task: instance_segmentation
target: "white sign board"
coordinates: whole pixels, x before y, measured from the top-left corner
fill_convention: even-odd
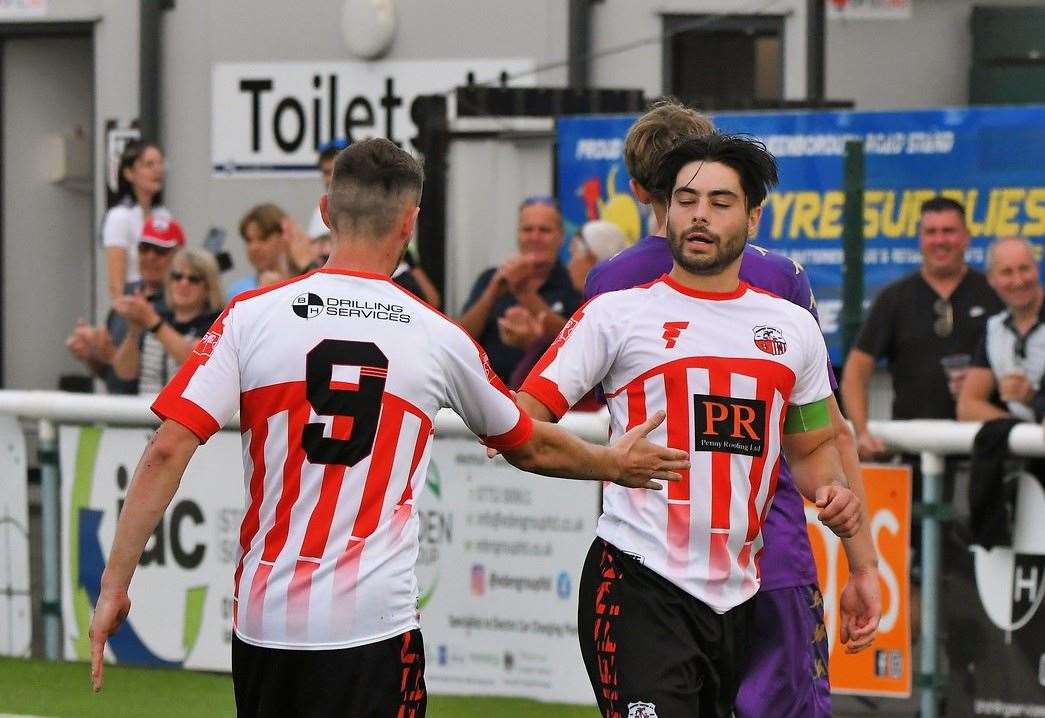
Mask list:
[[[861,20],[866,19],[880,20],[909,19],[912,14],[912,8],[914,0],[823,0],[827,5],[827,17],[831,19]]]
[[[107,658],[116,662],[227,671],[231,669],[231,614],[233,579],[244,498],[240,435],[232,432],[219,432],[199,449],[186,470],[181,486],[146,548],[130,588],[131,615],[109,642]],[[88,626],[115,531],[116,522],[134,469],[152,430],[62,426],[58,435],[62,481],[62,603],[66,659],[89,660]]]
[[[445,60],[372,62],[216,63],[212,71],[212,169],[214,176],[315,176],[318,147],[336,137],[353,141],[381,135],[409,148],[418,128],[412,118],[413,102],[418,96],[448,92],[467,83],[470,72],[476,82],[496,81],[502,72],[524,74],[532,68],[532,61],[520,59],[498,60]],[[532,75],[514,84],[532,84]]]
[[[16,417],[0,414],[0,655],[22,657],[30,657],[31,644],[31,612],[29,538],[26,450],[24,435]]]
[[[432,693],[519,696],[548,701],[592,704],[595,700],[581,657],[577,637],[577,592],[582,565],[594,535],[600,500],[598,483],[559,480],[519,472],[500,458],[491,463],[476,440],[451,439],[434,442],[428,488],[419,501],[421,539],[418,572],[422,601],[421,613],[426,653],[426,684]]]

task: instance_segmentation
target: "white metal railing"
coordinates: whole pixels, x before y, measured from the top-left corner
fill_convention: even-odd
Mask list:
[[[119,397],[59,392],[0,390],[0,413],[39,421],[44,569],[45,644],[49,658],[58,659],[60,652],[60,637],[59,486],[56,423],[102,423],[112,425],[157,425],[159,419],[150,411],[151,397]],[[921,459],[923,496],[922,529],[922,648],[920,660],[921,716],[937,716],[938,616],[939,595],[940,519],[937,507],[942,491],[944,457],[948,455],[968,455],[980,424],[937,420],[913,420],[909,421],[871,421],[869,429],[882,438],[891,450],[919,454]],[[608,416],[605,410],[595,413],[570,413],[560,423],[568,430],[590,441],[604,443],[607,437]],[[1016,456],[1045,457],[1045,435],[1040,425],[1025,422],[1013,428],[1009,440],[1010,451]],[[436,419],[436,433],[453,436],[470,436],[463,421],[453,412],[441,410]],[[238,423],[238,417],[234,417],[224,428],[234,428]]]

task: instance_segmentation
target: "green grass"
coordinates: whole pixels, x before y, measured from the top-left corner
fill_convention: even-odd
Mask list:
[[[89,689],[89,667],[83,663],[56,663],[0,658],[0,712],[52,717],[113,718],[120,716],[148,716],[152,718],[195,716],[233,716],[235,712],[231,679],[228,675],[185,671],[135,668],[106,665],[105,690],[96,696]],[[597,714],[593,707],[572,706],[513,699],[433,696],[429,698],[428,718],[594,718]]]

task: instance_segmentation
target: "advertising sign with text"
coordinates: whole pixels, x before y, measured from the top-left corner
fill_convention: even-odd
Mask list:
[[[817,298],[821,323],[836,365],[839,361],[842,268],[843,156],[847,140],[862,140],[865,152],[864,257],[865,300],[869,303],[884,285],[918,268],[921,260],[917,237],[920,203],[940,193],[964,204],[972,241],[967,256],[972,265],[982,268],[986,245],[996,236],[1021,235],[1035,242],[1045,241],[1045,186],[1038,158],[1045,156],[1045,107],[959,108],[899,112],[809,112],[714,114],[715,126],[725,132],[752,134],[762,140],[779,161],[780,185],[766,200],[755,243],[786,255],[805,266]],[[563,118],[558,123],[558,170],[560,201],[569,230],[598,217],[615,222],[633,239],[641,235],[646,211],[629,193],[629,179],[623,160],[623,141],[634,116]]]
[[[532,84],[531,61],[519,59],[356,62],[216,63],[212,72],[212,125],[211,148],[212,170],[214,177],[319,176],[316,166],[318,147],[334,138],[345,138],[350,141],[383,136],[411,149],[418,132],[414,101],[418,96],[448,92],[472,79],[476,82],[496,82],[502,74],[525,76],[512,82],[517,85]]]
[[[520,696],[548,701],[592,703],[592,694],[577,643],[577,589],[582,564],[594,534],[599,504],[599,486],[593,482],[565,481],[521,473],[499,458],[491,462],[476,441],[450,439],[433,443],[428,489],[420,500],[421,546],[418,573],[422,599],[422,624],[425,637],[427,686],[434,693]]]
[[[198,450],[185,472],[181,486],[145,549],[129,591],[134,608],[125,624],[109,641],[107,658],[118,663],[227,671],[231,666],[231,622],[233,579],[243,505],[241,445],[238,432],[220,432]],[[88,626],[131,475],[153,429],[128,429],[63,426],[58,434],[62,477],[62,519],[63,615],[66,659],[84,661],[90,658]]]
[[[879,556],[879,572],[882,601],[882,615],[878,633],[872,646],[854,655],[847,654],[841,646],[839,612],[840,596],[848,578],[848,569],[840,540],[817,520],[815,507],[806,504],[807,525],[822,591],[830,657],[828,673],[833,693],[905,697],[911,695],[912,677],[909,607],[909,549],[912,471],[909,466],[865,465],[862,468],[871,536]]]

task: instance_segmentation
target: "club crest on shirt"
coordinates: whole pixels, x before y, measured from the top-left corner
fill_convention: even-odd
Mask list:
[[[649,702],[638,701],[634,702],[629,702],[627,718],[658,718],[654,702]]]
[[[215,347],[219,340],[221,335],[213,331],[208,331],[197,343],[193,349],[193,353],[205,357],[210,357]]]
[[[771,355],[777,356],[785,353],[787,349],[787,345],[781,330],[767,325],[762,325],[754,328],[754,344],[762,351]]]

